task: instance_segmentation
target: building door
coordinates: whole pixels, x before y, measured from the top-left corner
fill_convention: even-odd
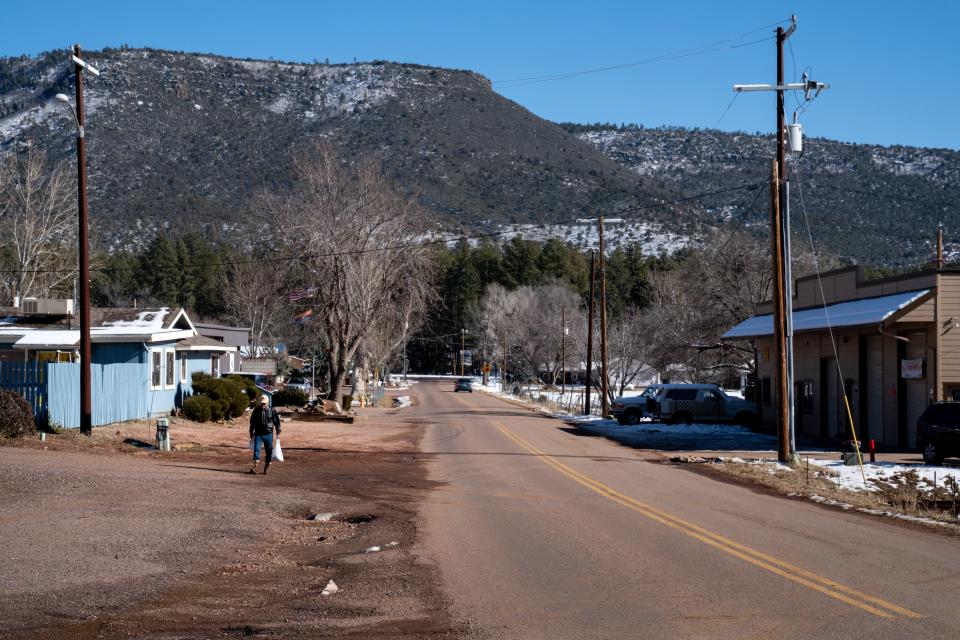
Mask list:
[[[916,425],[918,419],[927,406],[926,362],[924,362],[923,377],[915,379],[904,379],[905,425],[902,431],[905,435],[905,442],[899,442],[900,446],[910,447],[916,443]],[[913,333],[906,336],[910,341],[904,344],[904,358],[908,360],[923,360],[926,355],[926,333]],[[902,371],[898,372],[902,376]]]
[[[820,436],[826,438],[830,437],[838,432],[839,386],[836,364],[833,357],[821,358],[820,371]]]
[[[867,432],[863,435],[863,439],[883,437],[883,367],[882,336],[868,336],[865,342],[866,374],[861,383],[865,389],[866,417],[864,424]]]

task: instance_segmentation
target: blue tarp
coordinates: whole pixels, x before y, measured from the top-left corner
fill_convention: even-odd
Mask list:
[[[885,296],[844,302],[793,312],[793,327],[795,332],[826,329],[830,327],[845,327],[878,324],[900,310],[928,294],[932,290],[924,289]],[[723,339],[746,338],[773,335],[773,323],[772,314],[750,317],[723,335]]]

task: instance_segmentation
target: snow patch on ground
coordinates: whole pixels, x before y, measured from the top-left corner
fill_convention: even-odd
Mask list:
[[[839,460],[810,458],[808,463],[829,471],[828,479],[845,489],[857,491],[872,491],[877,490],[870,480],[889,480],[894,476],[914,471],[918,476],[922,488],[932,489],[935,481],[938,486],[942,486],[944,478],[950,476],[960,484],[960,468],[931,466],[920,464],[907,464],[888,462],[863,463],[863,476],[858,465],[845,465]],[[866,488],[864,484],[864,475],[867,481]]]
[[[280,115],[285,113],[289,110],[293,103],[292,99],[287,95],[283,95],[275,100],[274,102],[267,106],[267,109],[273,113]]]

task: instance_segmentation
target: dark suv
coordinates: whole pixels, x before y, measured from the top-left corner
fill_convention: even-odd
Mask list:
[[[922,452],[924,461],[928,464],[940,464],[944,458],[960,455],[960,403],[950,402],[943,402],[930,405],[919,418],[917,424],[917,448]]]

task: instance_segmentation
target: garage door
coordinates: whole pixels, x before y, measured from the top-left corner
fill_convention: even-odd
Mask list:
[[[927,406],[927,390],[926,377],[929,373],[925,372],[924,378],[905,380],[906,426],[907,441],[899,444],[903,446],[913,446],[916,440],[916,424],[918,419]],[[915,333],[906,335],[910,341],[905,344],[905,358],[909,360],[924,359],[926,355],[926,333]]]

